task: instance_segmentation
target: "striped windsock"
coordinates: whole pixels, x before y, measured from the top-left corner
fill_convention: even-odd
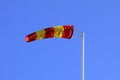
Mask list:
[[[30,42],[35,40],[39,40],[49,38],[55,38],[53,37],[58,38],[63,38],[70,39],[71,38],[73,33],[74,27],[73,25],[65,25],[61,26],[55,26],[48,28],[46,28],[42,30],[40,30],[36,32],[34,32],[30,34],[25,37],[26,42]]]

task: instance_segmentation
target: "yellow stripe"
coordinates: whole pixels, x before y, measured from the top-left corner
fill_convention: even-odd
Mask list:
[[[40,30],[36,32],[37,36],[37,40],[42,39],[44,38],[45,34],[45,30]]]
[[[61,38],[62,36],[62,34],[64,30],[63,26],[54,26],[54,37]]]

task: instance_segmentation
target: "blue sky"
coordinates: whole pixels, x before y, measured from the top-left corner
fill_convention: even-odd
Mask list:
[[[119,0],[0,0],[0,80],[81,80],[81,38],[74,38],[70,40],[62,39],[51,39],[41,40],[30,43],[26,43],[24,39],[25,36],[30,33],[46,27],[57,25],[72,24],[81,31],[85,31],[85,80],[120,80],[120,42],[120,9]]]

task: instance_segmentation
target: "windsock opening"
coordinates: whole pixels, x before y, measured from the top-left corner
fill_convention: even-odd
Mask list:
[[[27,42],[29,42],[29,37],[27,35],[25,38],[26,43]]]
[[[32,33],[26,36],[25,39],[26,42],[31,42],[35,40],[36,40],[37,35],[36,35],[35,31],[34,33]]]

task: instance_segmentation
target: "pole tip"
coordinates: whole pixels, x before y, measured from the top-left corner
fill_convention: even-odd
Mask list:
[[[84,32],[82,32],[82,37],[84,37]]]

